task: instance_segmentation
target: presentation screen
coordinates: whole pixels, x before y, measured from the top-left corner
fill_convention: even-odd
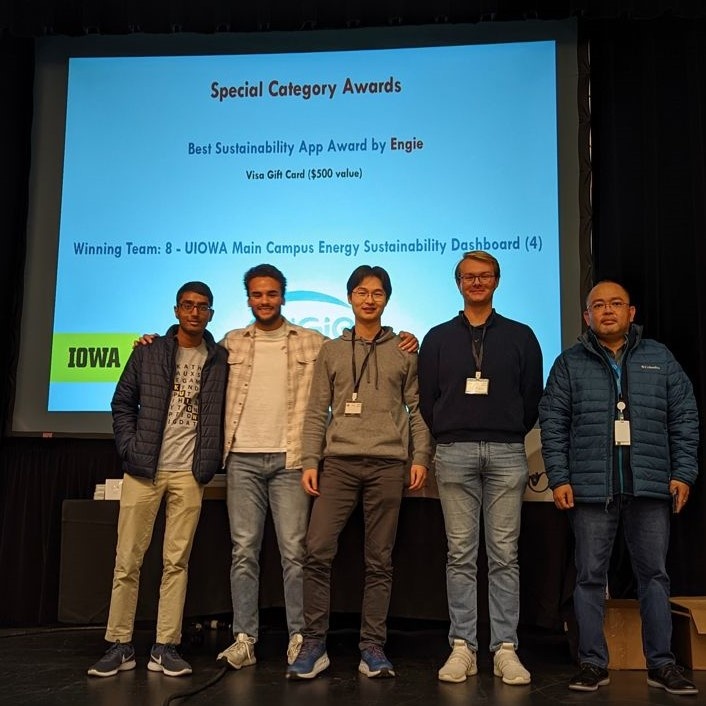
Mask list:
[[[61,154],[54,196],[47,184],[35,183],[34,211],[54,200],[56,216],[30,219],[48,262],[36,305],[47,310],[32,368],[24,367],[35,388],[30,407],[16,406],[16,432],[109,433],[110,400],[136,337],[143,332],[164,332],[174,321],[175,292],[184,281],[203,280],[213,289],[215,314],[209,328],[216,338],[253,321],[242,280],[245,270],[260,263],[274,263],[287,277],[285,317],[334,338],[353,323],[345,285],[352,270],[361,264],[380,265],[390,273],[393,291],[382,322],[422,337],[431,327],[456,315],[464,303],[453,279],[454,266],[467,250],[485,250],[499,259],[502,277],[494,299],[497,312],[530,324],[542,345],[546,372],[562,347],[562,285],[560,207],[560,106],[557,38],[470,43],[454,35],[450,43],[420,41],[410,46],[290,49],[271,44],[259,51],[148,55],[67,55],[64,62],[48,63],[46,82],[63,67],[63,115],[52,128]],[[28,279],[40,251],[30,252]],[[32,178],[42,178],[38,164]]]

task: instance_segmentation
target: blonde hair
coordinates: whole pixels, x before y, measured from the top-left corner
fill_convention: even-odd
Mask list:
[[[459,281],[460,273],[460,266],[464,261],[469,259],[485,263],[491,264],[493,268],[496,279],[500,279],[500,268],[498,260],[492,255],[484,251],[477,250],[475,251],[469,251],[464,253],[462,259],[457,263],[454,275],[457,282]]]

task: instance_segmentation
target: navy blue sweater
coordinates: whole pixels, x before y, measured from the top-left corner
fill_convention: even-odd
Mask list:
[[[508,443],[521,442],[537,420],[537,409],[543,386],[542,352],[537,339],[529,326],[503,317],[493,311],[487,322],[483,341],[482,378],[489,378],[489,395],[466,395],[466,379],[475,377],[476,365],[472,350],[472,338],[482,336],[482,327],[471,328],[461,313],[449,321],[432,328],[425,337],[420,350],[418,369],[421,412],[437,443],[480,441]]]

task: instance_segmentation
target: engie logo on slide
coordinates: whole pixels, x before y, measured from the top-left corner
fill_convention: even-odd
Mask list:
[[[286,303],[284,314],[291,323],[316,330],[330,338],[337,338],[345,328],[351,328],[354,323],[349,304],[345,301],[321,292],[301,290],[286,293],[285,297]]]
[[[54,383],[61,382],[81,383],[86,382],[117,382],[124,366],[132,350],[133,342],[140,334],[131,333],[55,333],[53,337],[50,382]]]

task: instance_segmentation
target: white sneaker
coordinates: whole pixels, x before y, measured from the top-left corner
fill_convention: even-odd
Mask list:
[[[287,651],[287,663],[290,665],[294,663],[299,654],[303,640],[302,634],[296,633],[292,635],[289,641]]]
[[[516,654],[513,643],[502,643],[501,647],[495,652],[493,663],[494,663],[494,675],[502,678],[503,683],[511,685],[525,685],[530,683],[531,679],[530,673],[522,664]]]
[[[465,681],[468,676],[472,676],[478,673],[477,664],[476,653],[470,650],[464,640],[460,639],[454,639],[453,642],[452,652],[446,662],[438,673],[438,679],[442,681],[457,683]]]
[[[235,642],[223,651],[217,655],[218,661],[226,660],[229,665],[236,670],[248,666],[256,664],[256,658],[254,652],[255,639],[244,633],[238,633]]]

